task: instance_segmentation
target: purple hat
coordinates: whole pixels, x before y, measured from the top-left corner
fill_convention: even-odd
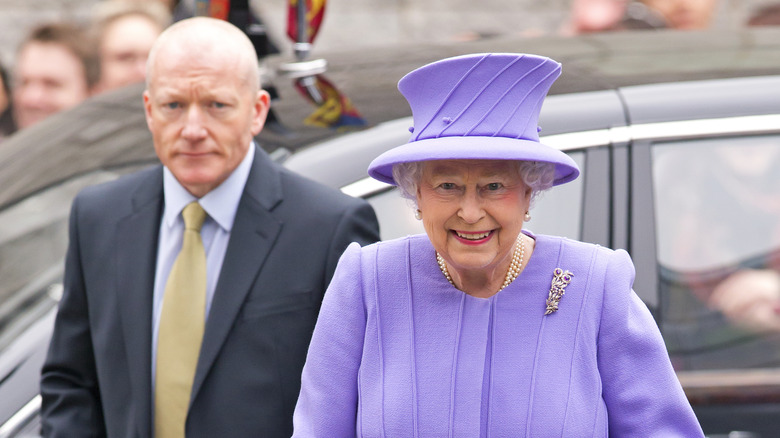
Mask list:
[[[395,185],[391,171],[394,164],[419,161],[450,159],[491,159],[537,161],[555,164],[554,186],[571,181],[579,175],[579,169],[571,158],[559,150],[540,143],[537,123],[543,101],[551,85],[561,73],[561,65],[549,58],[533,55],[503,54],[478,54],[453,57],[428,64],[409,73],[399,81],[398,87],[411,106],[414,124],[410,141],[383,153],[369,165],[368,175],[380,181]]]

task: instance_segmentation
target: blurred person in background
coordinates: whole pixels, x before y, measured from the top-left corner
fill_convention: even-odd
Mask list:
[[[12,110],[10,85],[7,72],[4,66],[0,63],[0,143],[6,137],[13,133],[16,129],[13,119]]]
[[[686,30],[701,30],[709,28],[713,20],[718,3],[718,0],[641,0],[640,3],[647,7],[651,11],[648,13],[657,13],[665,22],[667,28]]]
[[[125,0],[133,3],[140,4],[146,3],[147,4],[152,3],[162,5],[171,16],[173,23],[184,19],[193,17],[196,0]],[[105,0],[111,3],[112,0]]]
[[[147,3],[158,3],[164,6],[170,12],[171,12],[182,2],[179,0],[135,0],[136,2]]]
[[[12,91],[12,96],[15,122],[20,129],[28,127],[58,112],[75,106],[91,95],[99,77],[99,63],[94,45],[83,28],[75,24],[64,22],[57,22],[42,25],[33,29],[29,35],[21,44],[17,52]]]
[[[619,0],[573,0],[570,13],[571,17],[569,22],[563,30],[563,34],[575,34],[636,29],[661,29],[666,28],[684,30],[701,30],[709,28],[714,18],[718,0],[639,0],[635,1]]]
[[[770,3],[762,6],[756,9],[747,21],[747,26],[775,26],[780,25],[780,3]]]
[[[173,15],[174,21],[178,21],[182,19],[187,18],[192,15],[184,15],[178,12],[182,10],[188,8],[186,4],[195,2],[191,0],[133,0],[139,2],[146,2],[157,3],[162,5]]]
[[[571,18],[562,32],[565,34],[579,34],[614,30],[618,23],[623,19],[626,9],[627,0],[573,0],[571,5],[570,14]]]
[[[100,61],[100,78],[95,92],[103,92],[144,81],[148,54],[156,38],[171,23],[171,14],[160,1],[138,1],[113,0],[99,3],[95,7],[93,23]]]

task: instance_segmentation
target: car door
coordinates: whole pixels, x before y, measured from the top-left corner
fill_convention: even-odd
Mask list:
[[[621,90],[631,118],[629,234],[629,247],[638,271],[635,287],[655,293],[648,302],[662,330],[673,365],[706,433],[715,436],[741,430],[753,437],[775,437],[780,425],[780,223],[780,78],[754,78],[640,87]]]

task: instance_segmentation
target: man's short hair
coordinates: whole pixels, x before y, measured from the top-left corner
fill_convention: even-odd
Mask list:
[[[99,59],[96,46],[92,38],[88,34],[84,28],[74,23],[64,22],[54,22],[36,26],[29,34],[19,47],[19,51],[23,50],[25,46],[31,43],[52,44],[58,44],[64,47],[69,51],[77,58],[84,68],[85,78],[88,88],[92,88],[99,81],[100,71]]]

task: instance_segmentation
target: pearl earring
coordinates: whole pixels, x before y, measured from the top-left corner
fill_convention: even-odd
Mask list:
[[[529,212],[526,212],[524,218],[525,222],[529,222],[531,220],[531,216],[530,216]]]
[[[414,213],[414,217],[418,220],[421,220],[422,218],[422,213],[420,209],[416,209]]]

